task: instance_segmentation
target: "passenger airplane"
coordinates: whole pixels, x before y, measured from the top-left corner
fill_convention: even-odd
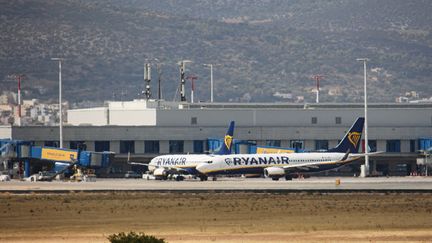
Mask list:
[[[358,118],[344,138],[335,148],[330,149],[326,152],[298,153],[272,154],[242,154],[224,155],[216,157],[212,160],[201,164],[196,167],[199,172],[208,176],[214,176],[224,174],[255,174],[259,173],[278,181],[280,177],[284,177],[288,180],[292,180],[292,175],[296,173],[306,173],[319,172],[334,169],[355,161],[366,155],[364,154],[349,154],[353,151],[357,152],[361,136],[361,132],[363,128],[364,118]],[[371,155],[377,153],[369,153]]]
[[[205,163],[212,160],[217,156],[231,154],[232,143],[235,123],[232,120],[226,134],[224,138],[224,141],[219,151],[214,154],[192,154],[166,155],[158,156],[152,159],[148,166],[150,172],[158,179],[166,179],[170,176],[176,176],[176,180],[183,180],[183,175],[189,174],[190,175],[197,175],[202,181],[207,180],[207,176],[199,173],[196,169],[196,166],[202,163]]]

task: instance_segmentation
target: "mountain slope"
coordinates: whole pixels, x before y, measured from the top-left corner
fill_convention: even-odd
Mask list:
[[[0,44],[0,77],[2,89],[15,89],[15,83],[7,82],[7,75],[19,72],[28,75],[22,84],[28,98],[57,98],[57,64],[49,58],[60,56],[66,58],[63,68],[64,97],[70,101],[138,98],[143,88],[142,66],[145,61],[157,58],[162,64],[162,79],[164,99],[173,100],[179,82],[177,61],[190,58],[194,62],[187,65],[188,74],[195,73],[198,77],[196,96],[202,100],[209,100],[209,70],[203,67],[202,63],[213,63],[224,64],[215,68],[216,101],[273,101],[278,99],[272,95],[277,92],[303,95],[308,102],[314,101],[312,74],[320,73],[325,75],[322,85],[321,101],[362,101],[362,65],[354,60],[359,57],[370,57],[370,101],[393,101],[395,97],[411,90],[417,90],[424,96],[432,96],[432,89],[429,84],[432,67],[431,7],[428,1],[374,1],[370,0],[360,1],[337,0],[329,1],[242,1],[226,0],[210,1],[178,0],[158,1],[154,0],[121,2],[115,1],[32,1],[0,1]],[[338,96],[330,96],[326,94],[329,88],[340,91]],[[153,94],[156,94],[156,70],[153,69]]]

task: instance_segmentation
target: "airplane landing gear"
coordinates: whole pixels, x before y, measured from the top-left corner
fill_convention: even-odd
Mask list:
[[[199,175],[200,181],[207,181],[208,179],[208,177],[204,175],[201,175],[200,177]]]

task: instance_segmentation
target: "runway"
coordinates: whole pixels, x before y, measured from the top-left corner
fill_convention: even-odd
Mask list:
[[[202,182],[198,180],[172,181],[164,181],[137,179],[99,179],[95,182],[65,182],[61,181],[43,182],[31,182],[14,180],[7,182],[0,182],[0,192],[23,193],[28,193],[33,192],[38,193],[51,192],[58,193],[72,191],[94,192],[123,191],[187,192],[230,191],[269,192],[299,192],[303,191],[344,192],[358,191],[361,192],[386,191],[417,192],[432,192],[432,177],[386,177],[371,178],[336,177],[315,177],[304,179],[295,179],[291,181],[279,180],[281,181],[273,181],[269,179],[259,178],[220,178],[216,181],[208,181]],[[335,183],[339,178],[340,184]]]

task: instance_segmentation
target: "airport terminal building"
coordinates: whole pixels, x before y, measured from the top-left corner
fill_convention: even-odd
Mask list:
[[[87,150],[98,151],[112,151],[116,153],[115,161],[110,169],[111,174],[121,174],[131,169],[127,162],[128,153],[133,161],[145,162],[158,155],[172,153],[201,153],[213,150],[211,142],[215,138],[222,138],[231,120],[236,122],[234,137],[237,141],[235,148],[236,153],[250,153],[252,145],[265,146],[274,146],[310,150],[322,150],[336,146],[339,141],[357,118],[364,115],[364,104],[331,104],[327,103],[313,104],[267,103],[184,103],[149,100],[136,100],[125,102],[107,102],[104,107],[86,109],[68,110],[68,120],[63,129],[63,145],[74,149],[80,143],[85,143]],[[371,158],[371,173],[379,175],[406,175],[419,170],[422,159],[419,150],[426,149],[424,143],[432,138],[432,103],[387,103],[385,104],[368,104],[368,138],[370,151],[385,151],[378,156]],[[48,146],[57,146],[59,139],[59,126],[14,126],[0,128],[0,136],[20,140],[33,141],[35,145]],[[360,162],[336,172],[349,175],[358,174]],[[137,171],[142,168],[132,168]]]

